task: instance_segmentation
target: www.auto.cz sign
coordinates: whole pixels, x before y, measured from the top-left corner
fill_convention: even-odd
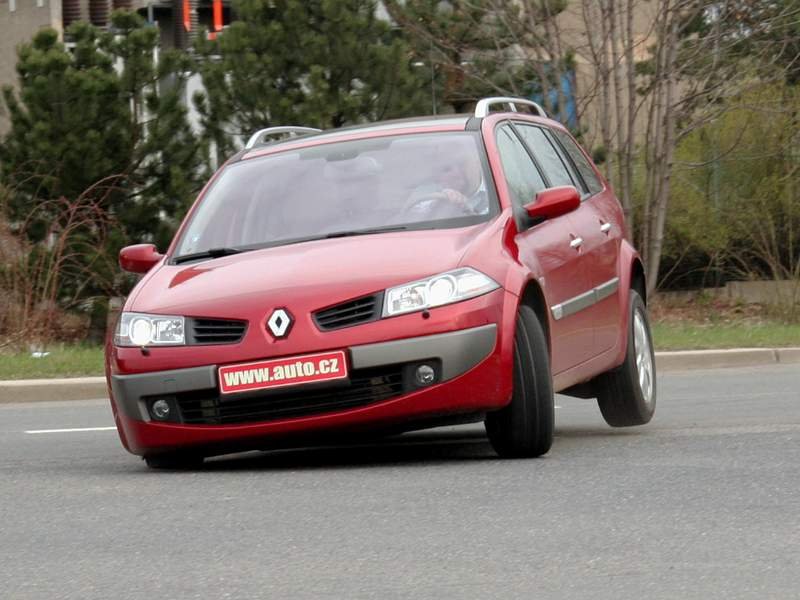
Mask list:
[[[346,378],[348,374],[344,350],[330,352],[268,360],[220,367],[218,375],[220,392],[225,394],[298,385]]]

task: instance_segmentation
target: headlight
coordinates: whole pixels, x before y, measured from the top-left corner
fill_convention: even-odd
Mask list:
[[[478,296],[501,287],[494,280],[476,270],[467,267],[444,273],[425,279],[392,288],[386,290],[382,317],[387,317],[457,302]]]
[[[184,316],[168,316],[123,312],[120,317],[114,339],[115,344],[121,346],[183,345],[185,340],[184,333]]]

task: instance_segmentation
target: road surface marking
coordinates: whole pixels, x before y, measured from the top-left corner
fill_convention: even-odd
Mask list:
[[[107,431],[116,430],[115,426],[110,427],[101,427],[81,428],[59,429],[31,430],[24,431],[27,434],[61,433],[82,432]]]

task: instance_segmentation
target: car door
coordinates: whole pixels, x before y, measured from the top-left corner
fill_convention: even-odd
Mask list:
[[[621,316],[621,305],[618,292],[620,279],[618,269],[621,242],[625,235],[621,207],[612,190],[603,184],[583,151],[567,132],[554,128],[546,130],[551,140],[571,167],[575,176],[579,178],[583,191],[581,207],[570,215],[578,234],[583,240],[584,251],[588,259],[588,271],[591,285],[595,291],[597,301],[587,310],[591,316],[595,333],[594,340],[598,353],[610,349],[617,343]]]
[[[586,292],[589,286],[587,276],[582,267],[579,250],[570,246],[575,237],[568,214],[539,223],[518,234],[516,240],[519,250],[519,260],[538,276],[550,312],[551,357],[553,374],[562,372],[584,361],[591,348],[593,339],[592,325],[580,311],[570,314],[559,309]],[[497,146],[501,165],[513,204],[519,208],[532,201],[539,191],[551,187],[510,123],[504,123],[495,130]]]
[[[581,206],[568,215],[571,226],[571,245],[577,253],[577,258],[587,276],[587,286],[582,295],[575,299],[574,310],[579,310],[593,332],[591,343],[587,343],[582,354],[583,360],[587,360],[602,352],[597,343],[596,330],[597,325],[595,309],[598,294],[594,289],[597,272],[601,268],[600,261],[604,259],[600,248],[599,229],[596,236],[592,236],[592,230],[587,225],[586,220],[592,218],[590,208],[582,201]],[[578,174],[571,168],[567,158],[558,148],[555,142],[550,136],[547,128],[526,122],[515,122],[514,124],[520,135],[542,168],[551,185],[556,186],[570,185],[577,188],[584,199],[588,196],[584,192],[583,183]]]

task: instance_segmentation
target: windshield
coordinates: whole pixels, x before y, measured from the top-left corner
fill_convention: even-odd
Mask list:
[[[479,135],[475,133],[455,132],[384,137],[325,144],[242,161],[226,167],[196,210],[177,247],[174,257],[234,249],[261,247],[309,239],[363,234],[373,230],[389,230],[459,227],[484,221],[497,212],[497,203],[487,177]]]

